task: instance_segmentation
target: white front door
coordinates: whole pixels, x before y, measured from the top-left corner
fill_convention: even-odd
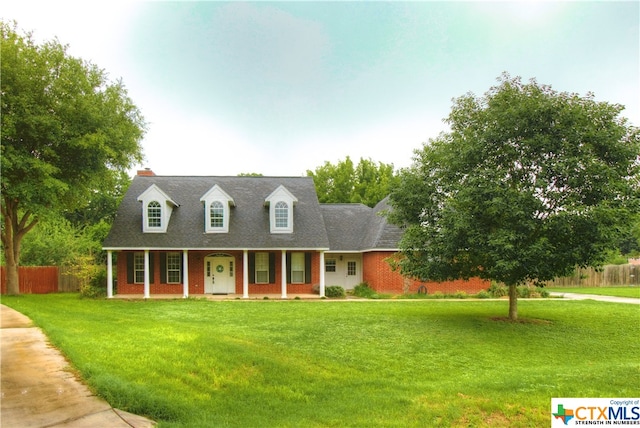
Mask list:
[[[235,293],[235,259],[231,256],[219,255],[221,256],[208,256],[204,258],[204,267],[205,293],[218,294],[224,294]]]
[[[360,260],[355,258],[345,258],[346,263],[345,282],[344,289],[353,289],[357,285],[362,282],[361,277],[361,273]]]

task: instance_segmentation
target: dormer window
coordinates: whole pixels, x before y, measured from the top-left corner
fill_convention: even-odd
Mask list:
[[[225,192],[221,187],[216,184],[206,193],[201,197],[200,201],[204,202],[205,214],[205,233],[228,233],[229,229],[230,213],[230,207],[236,206],[232,197]]]
[[[147,219],[149,228],[162,228],[162,212],[160,203],[156,201],[151,201],[147,206]]]
[[[269,205],[270,229],[271,233],[293,233],[293,210],[294,204],[298,202],[297,198],[284,187],[281,185],[265,199],[265,205]]]
[[[275,224],[276,228],[288,228],[289,222],[288,223],[289,213],[289,208],[287,203],[283,201],[278,201],[275,206]]]
[[[156,185],[153,184],[143,192],[136,200],[142,202],[142,227],[144,233],[165,233],[167,229],[173,209],[180,206]]]
[[[213,201],[210,206],[210,228],[220,228],[224,227],[224,208],[223,204],[219,201]]]

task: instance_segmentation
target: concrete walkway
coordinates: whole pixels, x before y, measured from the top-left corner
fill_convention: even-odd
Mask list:
[[[112,428],[151,427],[156,424],[148,419],[112,408],[108,403],[92,394],[88,387],[79,381],[69,369],[69,365],[59,351],[51,346],[41,330],[33,326],[31,320],[22,314],[4,305],[0,305],[0,350],[1,354],[0,407],[0,426],[4,428],[51,427],[71,427],[80,428],[107,427]]]
[[[554,297],[561,297],[566,299],[575,300],[594,300],[608,302],[621,303],[636,304],[640,304],[640,299],[636,298],[619,297],[611,296],[607,296],[588,294],[573,293],[557,292],[550,292],[550,295]]]

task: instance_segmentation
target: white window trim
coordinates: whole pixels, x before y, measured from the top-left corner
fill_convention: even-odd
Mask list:
[[[294,204],[298,202],[297,198],[284,187],[281,185],[265,199],[265,205],[269,205],[270,228],[270,232],[274,234],[277,233],[293,233],[294,229],[294,212],[293,210]],[[278,227],[276,224],[275,207],[279,202],[283,202],[287,204],[288,211],[287,216],[287,227]]]
[[[200,198],[200,201],[204,202],[205,218],[205,233],[229,233],[230,207],[235,206],[235,203],[232,197],[227,194],[221,187],[216,184]],[[217,201],[222,203],[223,211],[223,225],[220,227],[211,227],[211,204]]]
[[[269,253],[267,252],[256,252],[255,254],[254,279],[254,283],[257,284],[269,284],[269,280],[270,274],[269,270],[270,266],[269,265]],[[258,269],[258,256],[259,254],[261,258],[266,257],[266,271],[264,270],[260,270],[260,272],[266,272],[266,281],[258,281],[258,274],[259,270]]]
[[[133,280],[134,284],[144,284],[144,253],[140,252],[135,252],[133,259]],[[138,280],[137,272],[141,273],[142,277]],[[143,264],[141,269],[138,268],[140,262]]]
[[[305,276],[306,272],[305,265],[305,253],[301,252],[292,252],[291,257],[290,276],[292,284],[305,284]],[[296,281],[294,273],[295,272],[301,273],[301,279]],[[296,267],[299,269],[294,271],[294,267]],[[300,260],[293,260],[296,259],[302,259]]]
[[[173,208],[180,206],[156,185],[152,184],[136,199],[142,203],[142,225],[143,233],[166,233],[172,212]],[[161,217],[161,227],[149,227],[148,205],[154,201],[160,203]]]
[[[155,200],[151,200],[146,204],[145,215],[146,215],[145,224],[148,231],[162,231],[164,223],[164,215],[163,204],[159,201]],[[154,226],[150,225],[152,217],[149,216],[149,211],[151,203],[157,203],[160,211],[160,226]]]
[[[166,278],[167,284],[178,284],[182,283],[182,268],[181,264],[182,260],[182,254],[178,252],[168,252],[166,255]],[[178,265],[177,269],[170,269],[169,256],[171,255],[178,258]],[[178,272],[178,277],[177,281],[171,281],[169,273],[170,271],[174,272]]]

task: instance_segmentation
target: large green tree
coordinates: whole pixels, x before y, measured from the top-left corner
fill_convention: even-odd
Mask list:
[[[509,285],[509,318],[518,319],[516,285],[547,280],[570,273],[577,266],[596,266],[602,263],[609,248],[615,248],[621,231],[627,231],[633,213],[638,210],[640,134],[621,114],[623,106],[594,100],[593,95],[581,96],[554,90],[533,80],[528,83],[504,74],[498,84],[481,97],[468,94],[454,100],[452,111],[446,120],[451,128],[415,151],[414,165],[401,173],[401,181],[391,194],[392,213],[390,219],[405,228],[401,244],[402,256],[400,266],[403,273],[424,279],[445,280],[477,276]]]
[[[308,170],[306,175],[313,178],[320,203],[361,203],[372,207],[388,195],[396,178],[393,165],[380,162],[376,164],[373,160],[360,158],[359,164],[355,165],[348,155],[345,160],[334,165],[327,161],[313,171]]]
[[[115,185],[121,172],[127,170],[142,159],[141,140],[144,134],[145,122],[138,108],[134,105],[121,81],[109,82],[107,73],[93,64],[67,54],[67,47],[56,40],[36,44],[30,33],[20,33],[14,25],[0,21],[1,41],[1,71],[2,169],[1,186],[2,240],[7,271],[7,290],[9,294],[18,294],[18,268],[20,261],[20,248],[23,237],[34,228],[40,217],[50,212],[72,211],[87,204],[91,199],[91,194]]]

